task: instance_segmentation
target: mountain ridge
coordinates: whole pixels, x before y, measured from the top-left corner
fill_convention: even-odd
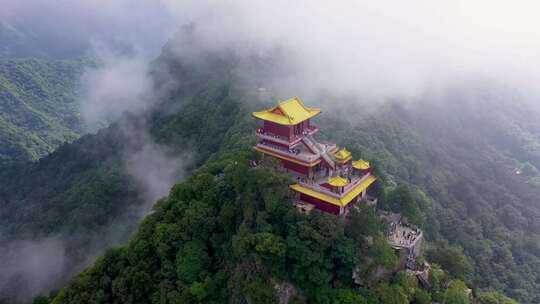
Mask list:
[[[2,110],[0,114],[0,163],[17,162],[35,160],[51,152],[64,142],[71,142],[87,131],[80,116],[79,103],[80,98],[78,94],[80,85],[79,80],[87,63],[82,60],[50,60],[29,58],[27,59],[0,59],[0,106]]]

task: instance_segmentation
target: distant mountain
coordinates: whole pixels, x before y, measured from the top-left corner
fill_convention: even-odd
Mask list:
[[[52,24],[42,24],[30,18],[23,20],[18,20],[15,18],[6,18],[6,20],[0,20],[0,40],[2,43],[0,46],[0,58],[32,58],[59,59],[76,57],[81,56],[89,46],[81,43],[81,37],[61,37],[66,31],[62,31],[52,28]]]
[[[326,131],[334,137],[341,138],[341,144],[377,163],[383,180],[390,185],[394,183],[406,183],[415,189],[421,215],[417,220],[432,242],[446,241],[462,246],[475,269],[472,281],[476,287],[503,291],[521,303],[538,303],[540,299],[540,176],[538,170],[540,166],[540,112],[536,103],[510,89],[495,85],[471,84],[467,87],[452,88],[412,103],[377,106],[371,114],[359,107],[337,107],[323,124],[335,127]],[[452,268],[453,258],[442,250],[435,250],[427,257],[448,269]]]
[[[71,142],[86,132],[80,116],[78,95],[79,81],[85,66],[84,62],[80,60],[64,60],[60,61],[39,59],[0,59],[0,163],[6,163],[16,161],[36,160],[51,152],[64,142]]]
[[[46,279],[41,279],[34,273],[14,270],[10,275],[0,274],[0,298],[16,299],[27,298],[31,294],[56,287],[68,278],[71,273],[92,260],[94,254],[101,254],[105,248],[127,240],[135,231],[143,213],[148,211],[144,190],[130,172],[132,168],[150,163],[157,157],[151,148],[144,159],[130,157],[144,151],[145,145],[151,142],[167,148],[169,154],[175,155],[179,163],[184,162],[187,170],[201,164],[220,148],[228,131],[242,113],[237,99],[231,97],[231,90],[226,80],[208,86],[204,83],[193,85],[190,78],[185,82],[179,81],[173,98],[167,100],[153,113],[132,117],[126,117],[93,135],[86,135],[71,143],[62,145],[57,150],[38,161],[5,165],[0,169],[0,245],[8,249],[21,241],[42,247],[44,241],[55,238],[55,255],[47,259],[60,259],[57,265],[44,269],[37,267],[36,272],[43,272]],[[8,257],[0,255],[0,267],[9,267],[1,263],[9,261],[25,264],[24,257],[13,257],[7,251]],[[183,67],[178,66],[176,72],[180,75],[185,72]],[[150,168],[139,173],[144,175],[155,169]],[[154,180],[150,177],[149,182],[160,183],[158,179]],[[135,161],[144,163],[131,164]],[[46,255],[36,257],[42,259]]]

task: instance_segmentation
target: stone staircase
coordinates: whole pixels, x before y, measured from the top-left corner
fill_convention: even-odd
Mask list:
[[[332,170],[335,170],[335,163],[324,146],[319,143],[310,135],[305,135],[302,140],[305,145],[314,153],[319,153],[325,162],[329,165]]]
[[[314,144],[314,141],[306,135],[307,136],[303,136],[302,141],[308,148],[312,153],[319,154],[320,152],[320,146],[319,148],[315,142]]]

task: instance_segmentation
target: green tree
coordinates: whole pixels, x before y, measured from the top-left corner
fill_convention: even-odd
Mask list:
[[[494,291],[491,291],[487,292],[480,292],[477,297],[477,303],[482,304],[516,304],[518,303],[514,300],[504,295]]]
[[[390,192],[388,199],[392,210],[400,213],[408,219],[409,221],[418,225],[422,225],[423,223],[422,215],[419,208],[418,204],[415,199],[410,188],[405,185],[400,185]]]
[[[177,259],[177,271],[179,279],[187,283],[192,283],[206,276],[208,272],[207,270],[209,266],[210,260],[205,246],[201,242],[191,241],[185,243],[181,250],[178,252]]]
[[[466,280],[471,278],[473,273],[473,268],[468,258],[464,253],[461,247],[441,242],[430,245],[427,251],[427,259],[440,265],[454,277]]]
[[[391,285],[384,283],[376,286],[376,292],[378,295],[379,299],[382,304],[408,304],[409,302],[407,295],[402,286],[395,284]]]
[[[346,227],[346,234],[350,237],[354,239],[360,244],[364,243],[367,236],[375,236],[378,232],[382,230],[382,225],[380,220],[376,213],[375,208],[368,206],[361,205],[356,208],[352,208],[349,214],[349,220]]]
[[[357,292],[353,290],[349,289],[337,289],[339,290],[335,291],[335,295],[332,301],[331,300],[331,304],[367,304],[367,303],[366,299]]]
[[[382,234],[374,237],[373,243],[369,249],[369,256],[373,258],[376,264],[384,266],[388,268],[394,267],[397,263],[398,259],[394,252],[392,248],[388,243],[386,238]]]
[[[450,304],[469,304],[469,298],[468,289],[465,283],[459,280],[454,280],[456,281],[452,281],[445,293],[444,296],[445,303]]]
[[[271,285],[266,283],[259,279],[252,282],[245,288],[244,293],[245,298],[247,301],[247,303],[259,303],[263,304],[268,303],[268,304],[273,303],[273,289]]]
[[[431,303],[432,298],[430,293],[423,289],[417,288],[414,290],[413,303],[418,304],[426,304]]]

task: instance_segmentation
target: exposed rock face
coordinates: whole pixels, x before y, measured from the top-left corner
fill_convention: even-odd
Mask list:
[[[370,258],[365,258],[366,265],[358,265],[354,269],[353,267],[352,276],[353,280],[357,285],[362,286],[373,287],[382,280],[389,279],[394,272],[396,272],[396,269],[385,268],[384,266],[379,265],[369,268],[366,270],[365,266],[373,263],[373,260]]]
[[[392,270],[379,265],[371,268],[368,267],[372,263],[371,259],[366,259],[366,265],[357,265],[352,272],[352,277],[356,285],[371,287],[375,286],[379,282],[383,280],[388,279],[396,272],[404,270],[409,270],[415,273],[420,270],[418,266],[422,266],[423,262],[418,265],[419,261],[423,261],[422,257],[423,231],[416,226],[408,222],[401,214],[382,211],[379,211],[379,217],[389,224],[389,228],[386,234],[388,239],[388,243],[393,247],[398,258],[398,263]],[[373,241],[372,237],[367,237],[366,240],[370,245]]]
[[[298,291],[293,284],[292,284],[288,282],[282,282],[280,283],[274,283],[275,295],[275,297],[277,301],[277,303],[282,304],[287,304],[291,302],[291,300],[296,299],[301,297],[301,296]]]

